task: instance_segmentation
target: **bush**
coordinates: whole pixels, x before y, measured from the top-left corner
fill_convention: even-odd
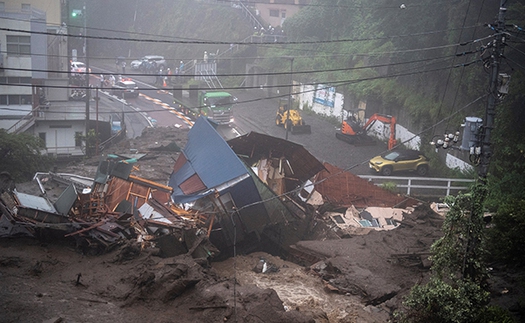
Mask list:
[[[440,279],[434,277],[428,284],[415,286],[405,300],[404,305],[409,309],[404,312],[398,312],[394,315],[399,322],[426,323],[436,323],[449,322],[453,323],[474,322],[479,322],[484,314],[483,308],[487,302],[488,297],[488,293],[482,290],[479,284],[473,283],[467,280],[461,280],[455,283],[447,283]]]
[[[381,187],[386,190],[390,192],[395,193],[397,192],[397,186],[395,182],[385,182],[381,184]]]

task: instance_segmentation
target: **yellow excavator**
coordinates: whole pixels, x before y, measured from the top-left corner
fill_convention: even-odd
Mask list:
[[[276,126],[282,126],[293,134],[304,133],[311,133],[311,129],[310,125],[306,125],[305,121],[302,118],[298,110],[288,107],[288,100],[282,99],[279,102],[279,107],[277,111],[276,118]]]

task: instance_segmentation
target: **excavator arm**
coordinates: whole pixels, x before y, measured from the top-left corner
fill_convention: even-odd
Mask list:
[[[364,133],[367,133],[374,123],[378,121],[390,125],[390,134],[388,142],[388,148],[389,150],[393,148],[396,144],[397,142],[395,138],[395,134],[396,132],[395,128],[396,124],[396,118],[392,116],[388,115],[380,114],[376,113],[370,117],[363,127]]]
[[[390,136],[388,142],[388,150],[393,149],[397,142],[395,138],[395,132],[396,118],[392,116],[383,114],[376,113],[371,116],[363,126],[361,124],[355,115],[351,115],[343,121],[340,132],[336,132],[336,138],[352,144],[361,145],[373,144],[374,140],[367,136],[367,133],[374,123],[378,121],[390,125]]]

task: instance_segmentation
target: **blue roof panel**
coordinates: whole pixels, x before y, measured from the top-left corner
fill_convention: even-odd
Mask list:
[[[208,189],[211,189],[248,173],[248,171],[244,164],[237,156],[222,137],[218,133],[206,117],[199,117],[188,134],[188,141],[183,151],[188,161],[177,172],[171,175],[169,184],[174,190],[172,195],[175,201],[180,201],[183,199],[187,202],[203,197],[198,193],[194,195],[184,197],[184,193],[180,190],[179,185],[191,176],[196,173]]]

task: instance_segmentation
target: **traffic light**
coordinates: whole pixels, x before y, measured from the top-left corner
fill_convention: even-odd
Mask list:
[[[71,14],[73,18],[79,17],[82,16],[82,10],[77,9],[73,9]]]

